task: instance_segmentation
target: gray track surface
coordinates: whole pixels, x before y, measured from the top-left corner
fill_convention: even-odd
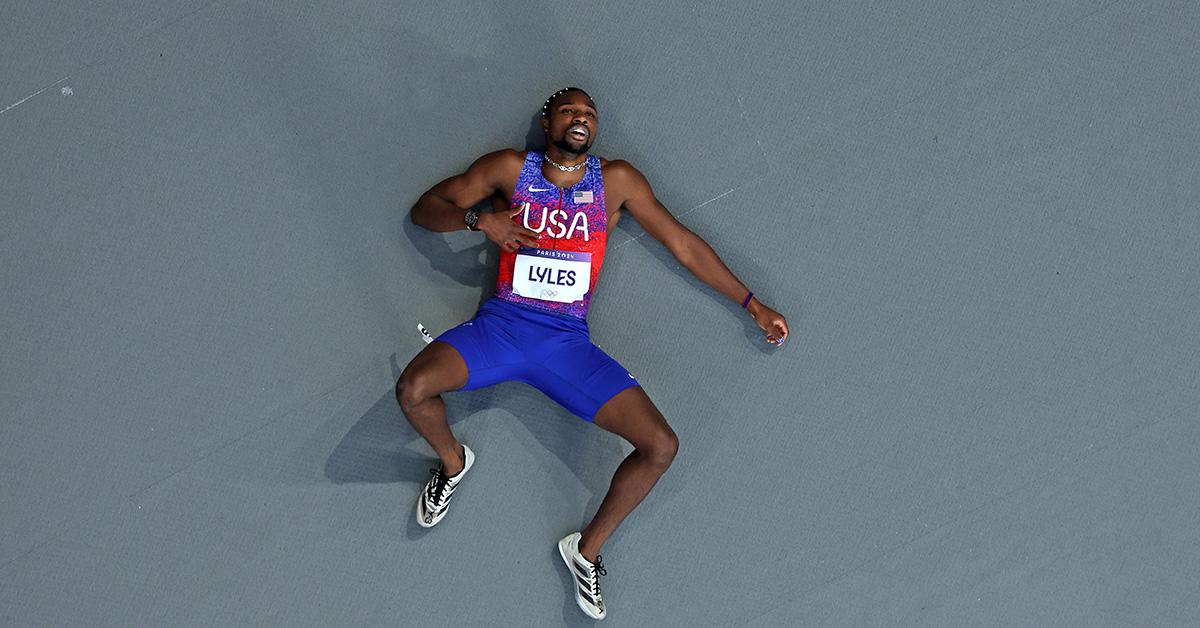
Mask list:
[[[429,234],[405,222],[418,193],[491,149],[526,146],[542,97],[566,83],[587,87],[601,107],[598,155],[629,160],[645,172],[663,201],[792,325],[792,342],[771,352],[741,312],[694,279],[629,219],[616,228],[590,319],[594,340],[637,375],[678,432],[683,446],[672,470],[605,548],[610,626],[1175,625],[1200,623],[1200,426],[1200,211],[1200,7],[1194,2],[1083,1],[978,3],[630,3],[531,2],[514,9],[488,3],[138,2],[51,3],[7,0],[0,14],[0,343],[0,622],[15,626],[418,625],[584,626],[553,545],[592,514],[627,446],[516,383],[447,397],[455,430],[480,456],[446,520],[427,533],[413,523],[413,504],[432,456],[395,407],[391,386],[400,369],[422,347],[417,322],[437,333],[469,317],[491,286],[496,254],[477,233]]]

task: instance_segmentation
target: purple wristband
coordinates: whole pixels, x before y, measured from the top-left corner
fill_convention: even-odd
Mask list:
[[[749,303],[754,296],[754,292],[750,292],[742,303],[741,308],[746,309]]]

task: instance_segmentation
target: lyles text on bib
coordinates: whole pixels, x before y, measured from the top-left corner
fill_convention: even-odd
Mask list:
[[[585,252],[530,248],[521,248],[516,255],[513,277],[513,291],[523,297],[563,303],[571,303],[582,300],[588,292],[590,286],[591,270],[591,253]]]

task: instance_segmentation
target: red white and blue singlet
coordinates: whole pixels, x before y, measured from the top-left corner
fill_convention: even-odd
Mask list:
[[[584,177],[574,185],[565,189],[554,186],[542,174],[543,152],[529,151],[513,192],[511,210],[521,210],[514,218],[515,222],[542,235],[537,248],[524,247],[514,252],[501,252],[496,298],[548,312],[586,319],[592,293],[603,261],[607,232],[607,218],[599,157],[588,155]]]
[[[511,199],[515,222],[541,234],[539,246],[501,253],[496,295],[481,305],[475,317],[441,334],[437,340],[455,347],[468,367],[468,381],[460,390],[474,390],[507,381],[522,381],[538,389],[568,410],[589,421],[610,398],[638,382],[626,369],[591,342],[586,317],[603,259],[607,233],[607,218],[599,158],[589,155],[584,176],[577,184],[565,189],[554,186],[542,174],[543,153],[528,152]]]

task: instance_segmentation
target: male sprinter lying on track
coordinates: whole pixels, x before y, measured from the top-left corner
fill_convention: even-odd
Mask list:
[[[743,306],[771,343],[782,344],[789,334],[785,318],[758,300],[730,271],[706,242],[683,226],[659,203],[644,176],[626,161],[608,161],[588,153],[599,128],[595,102],[580,88],[567,88],[554,93],[542,106],[542,123],[547,145],[545,152],[502,150],[479,157],[465,172],[442,181],[421,196],[410,213],[415,224],[439,232],[468,229],[481,231],[502,249],[496,295],[482,305],[473,319],[443,333],[408,364],[396,385],[396,395],[405,416],[442,461],[418,499],[416,517],[421,526],[433,527],[445,516],[450,499],[473,463],[474,453],[454,437],[447,423],[442,392],[472,390],[515,379],[530,384],[571,412],[629,441],[635,449],[616,469],[609,490],[590,524],[558,542],[559,551],[573,578],[577,603],[588,616],[601,620],[606,614],[598,577],[606,574],[599,552],[607,539],[649,492],[677,454],[677,435],[630,373],[590,342],[586,316],[605,253],[606,236],[624,208],[684,266],[715,290]],[[499,194],[507,202],[508,212],[484,213],[466,209]]]

